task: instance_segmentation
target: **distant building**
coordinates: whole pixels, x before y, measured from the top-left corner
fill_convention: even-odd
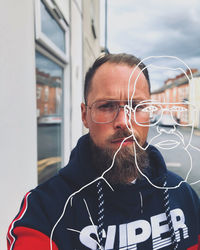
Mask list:
[[[200,72],[196,69],[191,69],[191,71],[193,75],[195,84],[189,84],[188,79],[184,73],[182,73],[178,75],[174,78],[170,78],[165,81],[163,86],[157,90],[153,91],[151,95],[152,100],[156,100],[161,102],[170,103],[183,103],[188,101],[192,103],[194,102],[194,98],[191,99],[192,96],[191,92],[194,87],[197,91],[197,86],[200,86],[199,77]],[[184,113],[184,115],[179,114],[179,116],[177,112],[177,118],[182,124],[189,123],[190,123],[191,119],[191,114],[189,110],[188,113]],[[200,94],[196,94],[195,99],[195,103],[199,103],[200,101]],[[189,78],[190,78],[190,73],[187,69],[186,73]],[[198,126],[197,121],[195,124],[196,128]],[[168,104],[169,108],[172,105]]]
[[[40,72],[37,68],[36,71],[36,88],[37,108],[37,118],[41,117],[45,115],[60,115],[61,117],[61,111],[62,113],[61,107],[62,103],[61,102],[62,92],[61,88],[62,88],[61,84],[62,84],[60,77],[52,77],[48,74],[43,73],[45,72]]]

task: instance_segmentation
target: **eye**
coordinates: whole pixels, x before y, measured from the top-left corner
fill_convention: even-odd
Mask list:
[[[172,111],[181,112],[185,111],[189,110],[188,109],[182,106],[173,106],[173,107],[169,109]]]
[[[134,109],[137,105],[137,103],[136,102],[132,102],[132,108]]]
[[[141,105],[143,104],[139,105],[140,101],[133,100],[135,101],[132,102],[132,106],[133,110],[136,106],[140,107],[138,106],[143,106]]]
[[[145,112],[149,112],[150,113],[155,112],[159,109],[155,106],[151,105],[141,105],[143,106],[139,107],[140,111]]]
[[[97,107],[97,109],[101,110],[102,111],[111,110],[116,109],[116,103],[114,102],[106,102],[102,103],[99,103]]]

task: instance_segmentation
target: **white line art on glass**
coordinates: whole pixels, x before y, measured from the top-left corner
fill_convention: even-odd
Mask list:
[[[190,137],[188,142],[185,146],[185,152],[187,152],[190,160],[190,167],[185,179],[175,186],[169,187],[158,186],[151,182],[151,181],[140,169],[137,162],[137,154],[136,150],[135,143],[143,150],[147,150],[148,147],[153,140],[157,137],[161,136],[162,132],[158,129],[158,125],[159,119],[154,123],[148,125],[140,123],[136,118],[135,113],[137,109],[144,109],[141,111],[148,114],[149,120],[156,111],[160,111],[160,117],[162,117],[162,113],[166,111],[170,113],[172,120],[173,118],[173,112],[182,112],[186,111],[183,106],[185,105],[193,108],[193,112],[195,113],[197,109],[196,109],[195,105],[187,101],[183,103],[179,102],[175,103],[165,103],[166,105],[175,104],[174,109],[168,108],[162,108],[163,103],[155,100],[146,100],[141,102],[137,104],[135,108],[132,107],[132,101],[133,101],[136,88],[137,81],[144,70],[149,67],[153,67],[163,69],[175,70],[179,70],[184,73],[187,79],[189,84],[193,79],[193,75],[191,70],[186,63],[184,63],[179,57],[171,56],[164,55],[162,56],[150,56],[145,58],[138,63],[133,69],[130,75],[128,82],[128,104],[124,106],[124,117],[127,128],[131,134],[131,135],[123,139],[119,147],[114,154],[112,162],[109,168],[104,171],[102,175],[85,185],[78,190],[71,194],[66,201],[64,205],[63,210],[60,216],[54,225],[51,232],[50,237],[50,250],[52,250],[52,241],[54,232],[56,227],[63,217],[66,211],[69,201],[72,208],[72,200],[75,195],[79,193],[87,187],[91,185],[101,179],[105,181],[112,191],[114,190],[110,183],[104,178],[105,174],[112,169],[115,159],[123,144],[127,140],[132,137],[133,139],[133,143],[134,155],[136,166],[141,175],[154,187],[158,189],[174,189],[178,188],[181,184],[187,181],[192,169],[192,158],[190,153],[188,149],[189,146],[194,149],[200,152],[200,149],[191,145],[192,136],[194,129],[194,123],[188,124],[187,125],[181,124],[174,120],[177,125],[182,126],[191,126],[191,132]],[[188,76],[185,71],[181,67],[175,68],[166,67],[149,64],[144,68],[140,72],[137,76],[135,82],[134,80],[133,92],[131,96],[129,94],[132,76],[139,67],[140,63],[144,63],[150,59],[160,59],[161,58],[165,59],[169,58],[177,60],[181,63],[188,69],[191,79]],[[132,124],[132,118],[136,124],[140,126],[157,126],[158,135],[151,139],[144,148],[139,144],[134,134],[134,130]],[[172,149],[179,145],[179,142],[172,140],[166,140],[156,146],[163,148],[167,150]],[[175,131],[175,129],[171,129],[169,133],[174,134],[178,139],[184,143],[183,135],[179,131]],[[92,219],[88,206],[84,199],[85,204],[90,220],[92,224],[95,228],[95,232],[97,231]],[[80,234],[80,231],[70,228],[66,229]],[[192,185],[199,183],[200,179],[196,181],[189,184]],[[103,250],[103,247],[97,242],[95,243]],[[98,240],[98,233],[96,233],[97,238]]]
[[[146,68],[150,67],[154,67],[162,69],[177,70],[182,71],[187,79],[189,84],[193,81],[193,75],[191,70],[187,64],[183,62],[180,58],[173,56],[149,56],[140,61],[136,67],[134,67],[130,75],[128,83],[128,104],[123,108],[126,109],[125,113],[126,125],[132,135],[135,142],[142,150],[146,150],[155,138],[161,136],[161,131],[159,131],[157,126],[158,135],[150,140],[144,148],[138,143],[137,139],[134,134],[134,129],[132,125],[132,117],[137,125],[142,126],[149,126],[149,127],[158,125],[159,119],[153,124],[143,124],[137,121],[135,113],[140,106],[145,106],[143,110],[142,110],[150,119],[153,113],[158,110],[161,110],[160,120],[164,111],[169,111],[172,119],[173,119],[173,112],[186,112],[189,110],[184,107],[184,105],[191,108],[193,113],[194,111],[193,118],[197,110],[194,104],[187,101],[183,103],[180,102],[176,103],[163,103],[167,105],[167,106],[175,104],[172,108],[162,108],[163,102],[148,100],[143,101],[140,103],[133,109],[132,105],[136,88],[137,82],[141,74]],[[177,185],[172,187],[166,187],[158,186],[152,183],[148,177],[141,171],[137,163],[136,150],[135,145],[133,145],[134,149],[134,154],[135,158],[136,166],[141,175],[154,187],[160,189],[174,189],[179,187],[183,182],[187,182],[189,176],[192,170],[192,164],[193,164],[191,155],[188,149],[189,146],[196,150],[200,152],[200,149],[191,145],[192,136],[194,131],[194,121],[188,124],[180,124],[175,120],[176,125],[183,126],[191,126],[191,131],[188,143],[185,146],[185,152],[187,152],[190,159],[190,167],[188,172],[184,180]],[[164,57],[164,59],[169,58],[177,60],[180,62],[188,69],[191,79],[190,79],[186,73],[182,68],[178,67],[179,68],[174,68],[159,66],[151,64],[147,65],[146,61],[150,59],[159,59]],[[159,147],[168,150],[175,148],[180,143],[174,140],[172,141],[168,140],[156,145]],[[146,65],[139,73],[136,78],[133,84],[133,92],[130,98],[129,97],[131,81],[133,75],[138,68],[141,63],[145,63]],[[181,141],[183,141],[183,137],[179,131],[176,131],[175,126],[174,129],[170,130],[170,134],[173,134],[180,138]],[[197,184],[200,180],[199,178],[197,181],[189,183],[191,185]]]

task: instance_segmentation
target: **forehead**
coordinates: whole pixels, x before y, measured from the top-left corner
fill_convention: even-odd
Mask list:
[[[149,99],[149,88],[148,83],[144,75],[139,68],[135,68],[135,66],[131,67],[125,64],[119,64],[106,62],[97,69],[93,77],[90,90],[88,94],[88,102],[104,99],[127,100],[129,96],[129,99],[134,94],[133,98],[142,100]],[[131,80],[130,78],[131,75]],[[128,94],[129,91],[129,95]]]

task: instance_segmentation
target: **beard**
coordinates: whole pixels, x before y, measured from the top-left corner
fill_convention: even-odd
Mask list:
[[[136,165],[135,158],[134,146],[129,147],[127,146],[121,148],[117,154],[113,165],[111,169],[104,175],[105,179],[111,184],[127,184],[134,180],[134,179],[138,179],[142,177],[142,176],[138,169]],[[92,156],[93,165],[97,172],[99,176],[103,174],[111,165],[113,161],[113,157],[117,150],[109,148],[101,148],[95,144],[90,136],[90,144]],[[146,151],[142,149],[135,143],[137,162],[138,166],[142,172],[149,164],[148,155]],[[130,136],[129,132],[125,130],[119,130],[108,140],[112,141],[111,140]]]

